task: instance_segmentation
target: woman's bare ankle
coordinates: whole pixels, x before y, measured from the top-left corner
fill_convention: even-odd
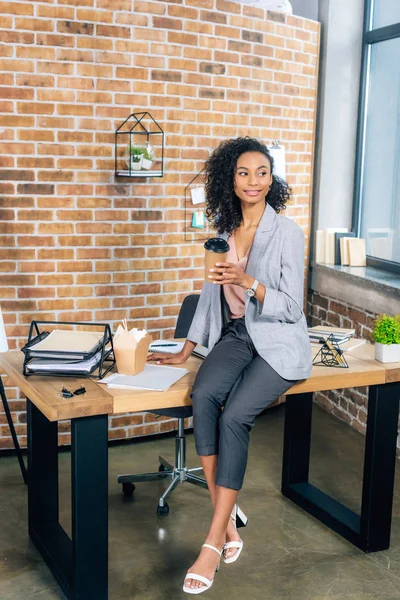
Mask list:
[[[224,536],[219,537],[215,536],[210,536],[209,534],[204,543],[212,546],[219,550],[221,550],[225,543],[225,540]]]

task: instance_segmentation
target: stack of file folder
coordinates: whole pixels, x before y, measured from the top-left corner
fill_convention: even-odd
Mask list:
[[[38,321],[32,321],[28,342],[22,349],[25,355],[23,370],[24,375],[40,374],[44,375],[83,376],[103,377],[115,365],[111,331],[108,324],[87,323],[62,323]],[[86,330],[80,329],[63,329],[52,326],[61,326],[65,325],[84,326]],[[41,329],[40,325],[48,327],[51,331]]]
[[[308,329],[308,333],[309,337],[311,343],[322,343],[331,335],[333,335],[333,339],[335,343],[340,345],[348,342],[355,333],[355,329],[345,328],[338,328],[326,326],[316,326]]]

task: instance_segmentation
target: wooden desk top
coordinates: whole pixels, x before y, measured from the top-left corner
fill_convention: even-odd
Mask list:
[[[0,354],[0,371],[7,374],[10,378],[50,421],[54,421],[100,414],[118,414],[132,412],[150,411],[152,409],[191,405],[190,393],[201,359],[191,356],[183,366],[190,372],[165,392],[139,390],[109,389],[95,380],[86,378],[35,376],[24,377],[22,373],[23,355],[21,351],[12,351]],[[314,366],[310,378],[295,385],[287,393],[291,394],[380,384],[400,380],[400,363],[381,364],[373,359],[373,347],[369,344],[364,344],[350,353],[345,353],[350,369],[344,369],[320,366]],[[83,382],[88,393],[65,400],[60,393],[63,386],[73,390],[79,387]]]

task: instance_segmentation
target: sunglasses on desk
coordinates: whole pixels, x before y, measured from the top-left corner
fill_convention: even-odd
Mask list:
[[[63,387],[61,391],[61,395],[65,398],[71,398],[75,395],[80,395],[86,393],[86,390],[84,386],[83,386],[79,388],[78,387],[75,391],[71,391],[64,387]]]

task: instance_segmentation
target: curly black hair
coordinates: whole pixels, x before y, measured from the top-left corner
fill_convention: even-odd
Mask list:
[[[219,234],[225,232],[230,233],[239,226],[242,220],[242,214],[240,201],[234,190],[234,176],[238,158],[245,152],[260,152],[268,158],[273,173],[274,161],[268,150],[267,146],[255,138],[245,137],[225,140],[214,150],[206,162],[204,171],[206,179],[205,189],[207,206],[206,211],[207,218],[214,226]],[[286,208],[286,204],[290,198],[291,189],[285,181],[273,174],[272,185],[265,199],[266,203],[270,204],[277,213]]]

